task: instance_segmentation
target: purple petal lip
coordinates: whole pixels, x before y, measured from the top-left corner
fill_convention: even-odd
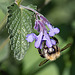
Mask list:
[[[34,33],[30,33],[32,34],[28,34],[26,37],[28,38],[25,39],[29,42],[33,42],[36,38],[36,35]]]
[[[41,50],[42,46],[42,41],[43,33],[42,32],[37,36],[33,33],[27,35],[26,38],[27,36],[26,40],[29,42],[33,42],[35,39],[35,46],[36,48],[40,48]]]
[[[59,33],[61,31],[57,28],[52,28],[54,29],[50,29],[49,34],[51,37],[54,36],[54,35]]]
[[[55,35],[56,34],[57,34],[61,31],[57,28],[54,28]]]
[[[55,35],[54,31],[50,31],[49,33],[49,37],[50,35],[51,37]]]
[[[56,41],[52,39],[51,40],[52,45],[55,45],[56,43]]]
[[[35,42],[35,47],[38,48],[40,47],[42,41],[43,33],[41,31],[40,33],[37,37],[37,40]]]

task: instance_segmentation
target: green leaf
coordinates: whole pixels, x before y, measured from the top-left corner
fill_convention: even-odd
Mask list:
[[[0,9],[4,12],[2,13],[7,14],[7,7],[13,2],[15,1],[13,0],[0,0]]]
[[[26,9],[22,8],[19,8],[15,3],[9,7],[8,6],[9,11],[8,9],[9,14],[8,19],[7,26],[10,37],[10,43],[11,41],[10,45],[11,43],[11,49],[14,50],[14,57],[15,57],[19,60],[23,59],[24,56],[28,49],[29,45],[29,43],[24,39],[26,39],[26,35],[31,33],[32,29],[32,20],[31,22],[32,16],[34,13]]]
[[[30,5],[31,4],[35,5],[40,8],[42,4],[43,5],[45,2],[45,0],[23,0],[21,4],[27,6],[25,5]]]

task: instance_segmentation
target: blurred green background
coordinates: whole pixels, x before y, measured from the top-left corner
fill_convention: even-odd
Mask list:
[[[44,65],[40,67],[38,66],[41,61],[45,59],[41,58],[37,50],[34,46],[34,42],[30,44],[30,47],[25,56],[23,60],[19,61],[14,58],[13,51],[10,50],[10,45],[8,41],[10,41],[6,38],[8,37],[8,33],[6,28],[7,14],[7,7],[13,3],[15,1],[13,0],[0,0],[0,75],[75,75],[75,0],[24,0],[22,1],[22,5],[26,5],[30,4],[37,5],[38,9],[38,11],[42,14],[50,21],[52,25],[59,28],[60,29],[60,33],[57,35],[56,36],[59,41],[59,45],[57,45],[61,48],[62,48],[68,43],[72,42],[72,46],[65,50],[61,55],[56,61],[50,62],[50,61],[48,62]]]

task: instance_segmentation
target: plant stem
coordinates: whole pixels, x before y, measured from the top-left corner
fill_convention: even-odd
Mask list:
[[[23,0],[15,0],[15,3],[19,6],[22,1]]]
[[[37,14],[39,13],[35,10],[31,8],[24,6],[20,5],[20,8],[24,8],[32,11]]]

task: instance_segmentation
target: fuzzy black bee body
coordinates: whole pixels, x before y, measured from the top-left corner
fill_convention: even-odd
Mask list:
[[[38,51],[40,55],[42,58],[46,58],[46,60],[45,60],[38,65],[40,66],[47,62],[48,60],[53,61],[57,59],[60,55],[61,52],[71,46],[71,43],[67,44],[65,47],[60,50],[60,48],[56,45],[58,44],[54,45],[50,48],[47,47],[45,43],[44,41],[42,50],[40,49],[38,49]],[[57,43],[58,43],[58,41],[54,36],[53,38],[56,42]]]

